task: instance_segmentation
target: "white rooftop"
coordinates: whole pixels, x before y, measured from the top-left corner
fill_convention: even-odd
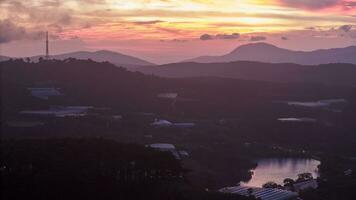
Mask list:
[[[169,149],[174,150],[175,148],[176,147],[172,144],[162,143],[157,143],[155,144],[150,144],[149,146],[152,148],[163,149],[167,149],[167,150]]]
[[[167,120],[158,120],[150,124],[153,126],[170,126],[173,124]]]
[[[313,118],[279,118],[278,121],[285,122],[316,122],[317,120]]]
[[[26,114],[37,115],[62,117],[77,116],[84,116],[86,115],[88,110],[94,107],[90,106],[52,106],[50,109],[46,110],[35,110],[25,111],[21,111],[20,114]]]
[[[236,186],[234,187],[229,187],[220,189],[219,191],[225,193],[230,193],[237,194],[245,196],[249,196],[249,189],[253,190],[252,191],[251,195],[255,196],[255,198],[259,198],[262,200],[288,200],[296,198],[298,195],[297,193],[285,190],[268,188],[262,188],[243,186]]]
[[[29,88],[27,89],[31,91],[31,95],[35,97],[47,100],[50,96],[58,96],[63,95],[57,90],[59,89],[51,87],[49,88]]]

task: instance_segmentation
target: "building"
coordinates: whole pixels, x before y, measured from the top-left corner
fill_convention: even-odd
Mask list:
[[[159,150],[160,151],[166,152],[170,152],[175,158],[179,160],[181,159],[179,154],[174,145],[172,144],[161,143],[157,143],[155,144],[145,145],[148,147]]]
[[[253,196],[257,199],[266,200],[294,200],[298,199],[298,193],[280,189],[266,188],[251,187],[245,186],[236,186],[234,187],[229,187],[223,188],[219,190],[220,192],[225,193],[237,194],[248,197],[249,196]]]
[[[91,106],[52,106],[50,109],[44,110],[21,111],[20,114],[27,115],[41,116],[66,117],[75,117],[86,116],[89,110],[94,108]]]
[[[344,175],[347,176],[351,176],[353,172],[353,170],[349,169],[345,171],[344,170]]]
[[[195,126],[195,123],[173,123],[172,126],[178,128],[191,128]]]
[[[151,123],[151,127],[152,126],[159,128],[167,127],[184,128],[191,128],[195,126],[195,123],[173,123],[167,120],[155,120],[155,122]]]
[[[312,189],[316,189],[318,188],[318,184],[316,180],[317,179],[310,179],[312,180],[308,180],[306,181],[300,182],[293,184],[294,191],[298,192],[298,193],[305,190]]]
[[[32,96],[38,98],[42,99],[47,100],[52,96],[60,96],[62,95],[58,90],[57,88],[50,87],[48,88],[28,88],[28,89],[31,93]]]
[[[172,123],[167,120],[155,120],[155,122],[151,123],[151,126],[162,128],[160,127],[168,127],[172,126]]]

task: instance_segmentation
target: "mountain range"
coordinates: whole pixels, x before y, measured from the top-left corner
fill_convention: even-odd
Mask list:
[[[319,50],[308,52],[295,51],[284,49],[265,43],[253,43],[238,47],[229,54],[221,56],[215,56],[201,57],[194,59],[189,62],[174,63],[162,65],[155,65],[142,59],[115,52],[103,50],[94,52],[81,51],[51,56],[52,59],[63,60],[67,58],[74,58],[82,60],[90,59],[97,62],[103,62],[107,61],[117,66],[122,66],[131,71],[138,71],[147,74],[171,78],[202,77],[216,77],[263,81],[276,82],[292,82],[315,83],[331,85],[341,85],[356,86],[356,46],[335,49]],[[33,61],[37,61],[41,56],[36,56],[29,58]],[[9,58],[0,56],[0,60],[5,60]]]
[[[313,65],[335,63],[349,63],[356,64],[356,46],[351,46],[343,48],[324,49],[320,50],[310,51],[296,51],[280,48],[270,44],[264,43],[250,43],[252,44],[243,45],[237,48],[231,52],[225,55],[219,56],[203,56],[185,61],[186,62],[211,63],[215,63],[241,61],[254,61],[270,63],[292,63],[304,65]]]
[[[197,63],[193,62],[181,63],[176,63],[158,66],[147,66],[141,67],[136,70],[146,74],[158,75],[157,76],[172,78],[201,77],[216,77],[263,81],[274,82],[294,83],[298,82],[303,83],[315,83],[329,85],[339,85],[356,86],[356,65],[352,64],[335,63],[319,65],[302,65],[290,63],[266,63],[250,61],[236,61],[238,62],[220,63]]]
[[[100,51],[91,52],[87,51],[80,51],[62,54],[55,55],[51,55],[50,58],[52,59],[63,60],[69,58],[74,58],[82,60],[85,60],[90,59],[97,62],[105,62],[105,61],[109,62],[118,66],[123,66],[127,68],[130,68],[134,66],[139,66],[154,65],[154,64],[139,58],[123,54],[116,52],[104,50],[100,50]],[[38,61],[40,57],[44,57],[43,55],[40,55],[36,56],[30,57],[31,60],[36,62]],[[2,56],[0,56],[0,61],[10,59],[10,57]]]
[[[9,58],[11,57],[3,56],[0,55],[0,61],[3,61],[11,59]]]

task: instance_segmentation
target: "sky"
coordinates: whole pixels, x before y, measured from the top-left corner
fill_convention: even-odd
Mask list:
[[[356,45],[356,0],[25,0],[0,0],[0,55],[23,57],[44,54],[45,32],[49,30],[50,38],[50,54],[57,54],[83,50],[89,51],[104,50],[110,50],[134,56],[159,64],[179,61],[205,55],[221,55],[229,52],[241,45],[254,42],[267,42],[283,48],[308,51],[318,49],[341,47]]]

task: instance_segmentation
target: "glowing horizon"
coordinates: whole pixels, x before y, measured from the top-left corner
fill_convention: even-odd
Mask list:
[[[43,36],[45,29],[50,31],[52,40],[59,44],[56,49],[57,53],[80,49],[108,49],[136,55],[160,63],[168,62],[199,55],[223,53],[234,47],[249,42],[264,41],[287,48],[308,50],[320,48],[328,48],[355,44],[356,38],[356,0],[317,0],[313,1],[295,0],[225,0],[218,1],[208,0],[78,0],[30,0],[25,3],[14,0],[2,0],[0,3],[2,12],[0,13],[1,27],[3,34],[0,38],[0,54],[15,55],[32,54],[20,49],[16,52],[15,46],[38,42]],[[222,45],[214,50],[204,50],[217,45]],[[168,59],[157,59],[163,55]],[[329,46],[324,44],[328,40]]]

